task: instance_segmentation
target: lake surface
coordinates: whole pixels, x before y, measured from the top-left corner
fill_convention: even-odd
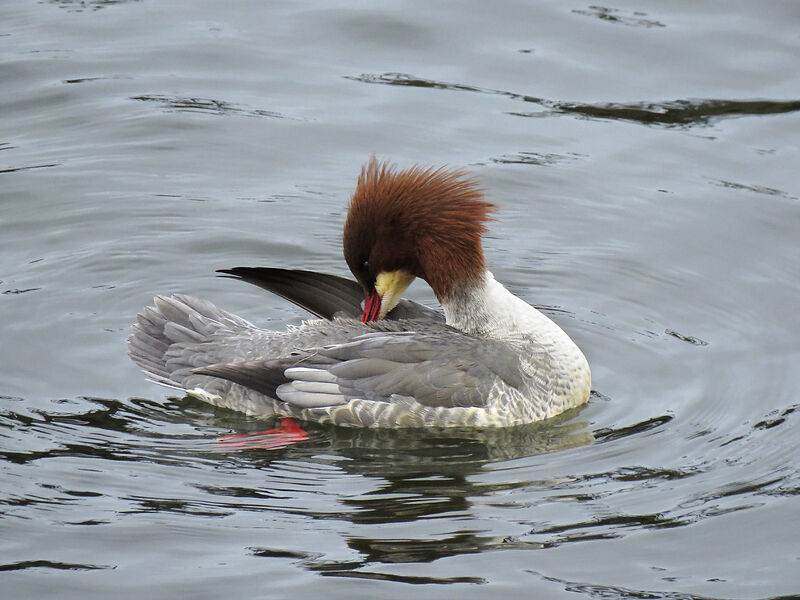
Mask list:
[[[575,598],[766,599],[800,594],[800,4],[796,2],[622,1],[606,7],[578,2],[340,3],[72,0],[20,0],[0,6],[0,592],[3,598],[406,598]],[[253,287],[215,277],[218,267],[272,265],[346,274],[339,236],[359,168],[372,154],[409,164],[464,166],[477,175],[500,210],[485,243],[489,267],[512,291],[544,310],[574,338],[590,359],[595,392],[586,408],[545,423],[502,431],[376,432],[308,426],[309,440],[272,450],[260,446],[258,433],[276,426],[178,397],[148,382],[126,356],[126,340],[134,314],[160,292],[197,294],[268,328],[300,323],[302,311]],[[417,281],[408,295],[435,305],[426,285]]]

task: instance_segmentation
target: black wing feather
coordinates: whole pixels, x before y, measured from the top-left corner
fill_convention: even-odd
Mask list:
[[[198,374],[221,378],[243,386],[276,399],[276,388],[290,380],[284,375],[284,371],[289,365],[283,365],[281,360],[260,360],[258,361],[245,361],[229,363],[219,363],[195,369],[191,372]]]
[[[234,267],[236,268],[217,270],[224,276],[241,280],[265,289],[301,307],[320,318],[331,320],[336,317],[360,318],[363,312],[362,305],[364,294],[360,284],[352,280],[334,275],[303,270],[262,267]],[[386,320],[417,319],[426,319],[438,322],[444,322],[444,317],[440,312],[408,299],[402,299],[396,307],[386,315]]]
[[[301,307],[319,317],[330,320],[335,316],[357,318],[361,316],[361,303],[364,297],[363,291],[359,283],[338,276],[310,271],[262,267],[236,267],[231,269],[222,269],[217,272],[229,277],[241,280],[263,288]]]

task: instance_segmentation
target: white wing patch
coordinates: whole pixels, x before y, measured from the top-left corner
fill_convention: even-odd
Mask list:
[[[324,369],[304,367],[291,367],[284,371],[285,376],[296,381],[322,382],[335,383],[336,381],[336,376]]]
[[[276,394],[279,399],[299,408],[320,408],[341,405],[347,402],[336,382],[336,376],[324,369],[319,369],[304,367],[293,367],[285,370],[284,375],[292,380],[277,387]]]

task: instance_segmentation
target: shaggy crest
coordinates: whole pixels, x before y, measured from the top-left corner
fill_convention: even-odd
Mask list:
[[[427,281],[440,301],[448,298],[456,287],[467,286],[478,279],[485,269],[481,238],[495,205],[483,200],[483,192],[477,181],[462,170],[415,166],[401,171],[388,162],[379,162],[373,157],[363,168],[350,204],[343,237],[344,256],[352,272],[367,291],[372,289],[378,273],[402,269]]]

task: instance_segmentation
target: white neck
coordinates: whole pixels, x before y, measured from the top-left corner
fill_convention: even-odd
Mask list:
[[[501,339],[527,337],[543,341],[568,337],[557,325],[540,312],[510,292],[500,283],[495,280],[491,272],[486,270],[476,285],[456,291],[451,299],[443,304],[447,324],[464,332],[476,335]]]

